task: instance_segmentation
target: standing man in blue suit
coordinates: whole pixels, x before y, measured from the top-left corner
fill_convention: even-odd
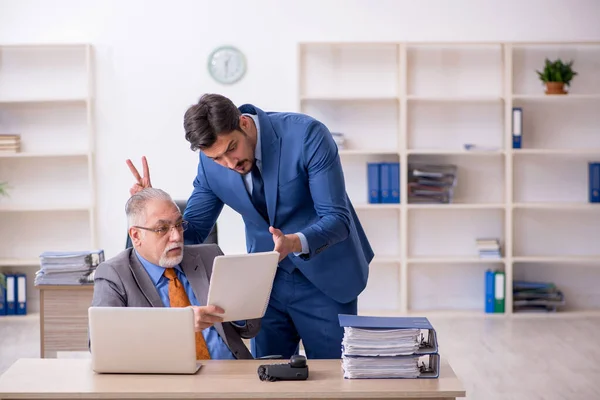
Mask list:
[[[308,358],[340,358],[343,329],[339,326],[338,314],[357,314],[357,296],[366,286],[369,264],[374,254],[346,192],[342,168],[336,145],[327,127],[315,119],[303,114],[279,112],[265,112],[249,103],[238,108],[226,96],[208,93],[186,111],[184,118],[185,134],[192,150],[200,150],[197,177],[183,217],[190,223],[185,235],[186,244],[202,243],[212,229],[225,203],[241,214],[245,223],[247,252],[276,251],[280,252],[280,263],[275,278],[270,301],[259,333],[253,341],[252,350],[255,357],[278,354],[288,359],[295,352],[301,338]],[[150,185],[149,176],[142,178],[134,171],[138,182],[131,191]]]

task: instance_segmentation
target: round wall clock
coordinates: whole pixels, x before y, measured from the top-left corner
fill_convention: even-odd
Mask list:
[[[211,76],[217,81],[224,84],[231,84],[240,80],[244,75],[246,71],[246,59],[242,52],[236,48],[231,46],[222,46],[215,49],[210,55],[208,59],[208,69]]]

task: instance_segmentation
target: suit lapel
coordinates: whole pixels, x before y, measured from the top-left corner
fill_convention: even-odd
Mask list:
[[[209,279],[206,267],[200,255],[188,254],[190,253],[184,246],[184,256],[180,265],[191,286],[196,298],[201,306],[207,305],[207,299],[209,287]],[[229,346],[223,327],[221,323],[215,323],[214,326],[220,336],[227,346]]]
[[[265,113],[260,110],[256,109],[259,119],[261,139],[262,167],[262,175],[264,183],[265,194],[268,214],[271,226],[275,226],[275,220],[277,200],[279,173],[280,151],[280,139],[276,134],[268,117]]]
[[[133,248],[130,253],[130,268],[135,279],[142,293],[153,307],[164,307],[164,305],[157,290],[148,274],[135,254]]]

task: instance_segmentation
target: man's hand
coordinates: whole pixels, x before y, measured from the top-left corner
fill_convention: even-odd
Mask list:
[[[223,318],[213,314],[223,314],[224,310],[219,307],[212,305],[208,306],[191,306],[194,312],[195,318],[195,331],[198,332],[210,327],[215,323],[222,322]]]
[[[148,164],[146,158],[142,157],[143,178],[141,177],[138,171],[130,160],[126,160],[126,162],[135,179],[136,179],[136,183],[130,188],[130,195],[132,196],[142,190],[146,188],[152,188],[151,184]]]
[[[279,261],[285,258],[289,253],[294,252],[302,252],[302,244],[299,237],[295,234],[291,234],[285,235],[280,230],[270,226],[269,231],[272,235],[274,243],[274,250],[280,253]]]

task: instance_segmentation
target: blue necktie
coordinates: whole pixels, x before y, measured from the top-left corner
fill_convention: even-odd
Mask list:
[[[265,194],[264,189],[264,184],[259,169],[255,160],[251,173],[253,186],[251,195],[252,201],[257,211],[262,215],[264,219],[268,222],[268,214],[267,210]]]

